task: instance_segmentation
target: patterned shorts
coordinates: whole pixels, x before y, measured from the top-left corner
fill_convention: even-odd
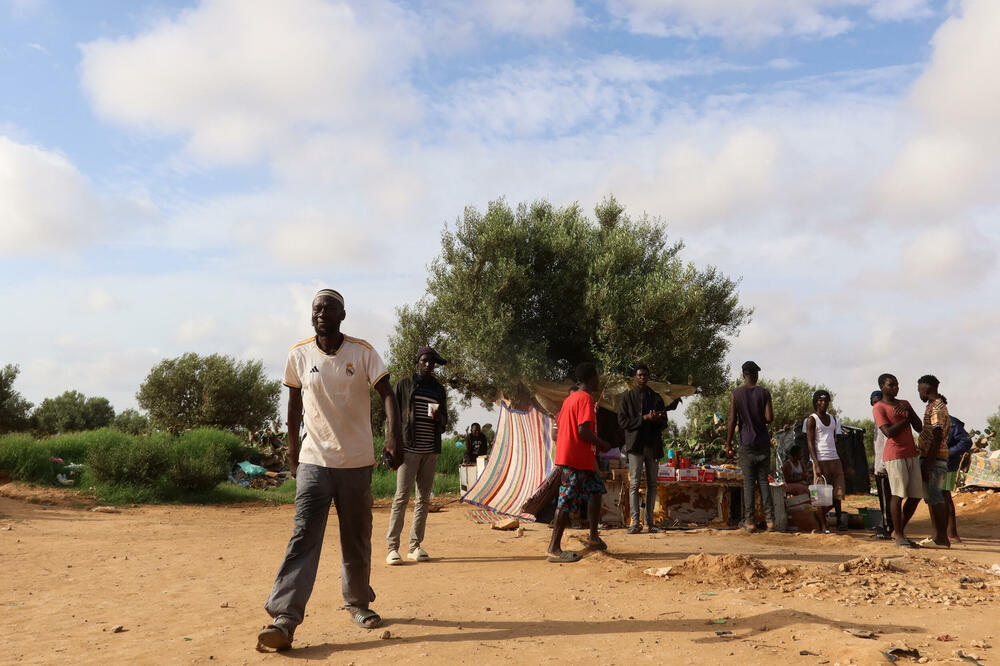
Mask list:
[[[943,491],[954,491],[957,483],[957,476],[958,472],[956,471],[954,472],[947,472],[943,478],[941,489]]]
[[[581,470],[566,466],[561,466],[561,481],[558,498],[557,507],[558,511],[565,511],[569,513],[577,513],[590,499],[593,494],[606,494],[606,488],[603,481],[594,470]]]

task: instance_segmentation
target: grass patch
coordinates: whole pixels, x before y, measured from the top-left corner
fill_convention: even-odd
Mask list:
[[[226,482],[228,473],[238,461],[254,458],[252,449],[239,437],[219,430],[197,429],[175,436],[164,433],[132,435],[108,428],[38,439],[26,434],[12,434],[0,437],[0,470],[15,480],[56,487],[56,475],[63,471],[63,464],[53,462],[52,457],[86,465],[73,488],[85,495],[92,494],[99,503],[114,505],[161,503],[185,503],[208,504],[261,501],[277,503],[294,503],[295,481],[290,479],[277,489],[257,490]],[[464,454],[464,446],[456,446],[457,438],[443,441],[433,486],[434,495],[455,494],[459,489],[458,469]],[[376,466],[372,479],[373,498],[383,499],[395,496],[396,472]],[[380,460],[383,440],[375,440],[376,460]]]

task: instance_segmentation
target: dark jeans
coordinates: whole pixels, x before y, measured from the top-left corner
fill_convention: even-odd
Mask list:
[[[743,503],[744,523],[751,524],[756,524],[754,495],[755,489],[759,489],[761,496],[767,522],[773,524],[774,520],[774,510],[768,477],[770,465],[770,449],[758,451],[741,448],[739,452],[740,464],[743,476]]]
[[[891,534],[893,531],[890,506],[891,495],[892,495],[887,474],[883,472],[875,475],[875,482],[879,500],[880,508],[883,518],[883,528],[886,534]]]
[[[640,512],[639,487],[643,477],[643,469],[645,469],[646,493],[646,505],[645,510],[647,527],[654,527],[654,509],[657,496],[657,480],[659,461],[657,457],[628,453],[630,488],[630,497],[631,523],[634,527],[640,525]]]

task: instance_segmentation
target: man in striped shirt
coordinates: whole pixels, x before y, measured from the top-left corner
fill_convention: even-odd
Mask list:
[[[918,379],[918,395],[927,405],[917,444],[920,460],[921,477],[924,483],[924,499],[929,509],[935,533],[934,539],[925,539],[917,543],[922,547],[929,548],[950,548],[950,541],[947,535],[948,515],[942,488],[942,482],[947,473],[948,461],[948,444],[951,422],[946,399],[938,393],[939,380],[932,375],[924,375]]]
[[[419,348],[416,357],[417,371],[411,376],[400,379],[395,388],[395,393],[402,412],[404,461],[397,471],[396,490],[391,510],[387,540],[387,565],[398,565],[403,563],[398,551],[406,508],[412,489],[416,484],[416,497],[410,535],[408,559],[415,562],[425,561],[430,558],[421,545],[424,539],[426,523],[438,455],[441,451],[441,437],[448,423],[446,390],[434,376],[434,367],[448,363],[431,346]]]

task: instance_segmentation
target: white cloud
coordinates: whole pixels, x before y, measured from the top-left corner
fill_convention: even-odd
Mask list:
[[[961,14],[946,21],[933,37],[934,52],[931,62],[914,86],[910,102],[918,129],[897,154],[895,160],[874,191],[874,205],[886,216],[904,222],[917,221],[930,222],[949,218],[975,206],[1000,204],[1000,166],[995,158],[1000,151],[1000,125],[995,121],[1000,115],[1000,42],[995,38],[1000,32],[1000,4],[991,0],[964,0]]]
[[[930,5],[930,0],[874,0],[868,10],[869,15],[874,19],[881,20],[895,21],[924,19],[932,16],[934,12]]]
[[[901,20],[925,18],[931,14],[928,0],[632,0],[608,0],[610,13],[623,22],[632,33],[692,39],[703,37],[720,37],[728,40],[753,43],[784,36],[811,38],[828,38],[843,34],[855,26],[848,14],[856,6],[867,6],[868,14],[874,20]]]
[[[89,243],[102,235],[108,228],[107,212],[101,200],[93,191],[90,183],[65,156],[36,146],[18,143],[0,135],[0,254],[6,254],[67,248]]]
[[[663,93],[654,86],[679,78],[704,76],[723,71],[739,70],[743,67],[711,59],[679,61],[649,61],[618,55],[604,55],[595,58],[567,63],[539,61],[504,67],[492,75],[466,79],[454,84],[437,111],[447,118],[452,128],[472,133],[519,137],[553,133],[559,135],[576,134],[582,130],[593,131],[594,127],[632,126],[668,112]]]
[[[89,308],[94,311],[101,311],[110,309],[115,305],[115,301],[112,295],[104,289],[97,288],[90,291],[88,302]]]
[[[213,335],[217,328],[216,318],[212,314],[194,319],[189,319],[181,322],[178,328],[177,337],[178,341],[184,343],[193,343],[205,341]]]
[[[905,274],[913,285],[915,291],[940,291],[947,292],[957,287],[967,289],[976,285],[989,277],[998,264],[996,251],[991,242],[968,227],[941,225],[922,232],[902,249],[902,266]]]
[[[561,34],[582,20],[582,15],[573,0],[493,0],[482,3],[462,3],[471,11],[478,12],[493,31],[517,33],[528,35],[549,36]]]
[[[289,0],[280,4],[264,0],[205,0],[195,8],[182,11],[175,19],[161,21],[139,36],[114,40],[104,39],[82,45],[81,81],[97,113],[106,119],[131,126],[187,136],[189,154],[207,164],[244,163],[255,161],[295,133],[316,126],[349,133],[408,123],[420,114],[419,104],[402,74],[417,52],[417,39],[405,13],[389,3],[372,2],[356,8],[344,3],[319,0]]]

